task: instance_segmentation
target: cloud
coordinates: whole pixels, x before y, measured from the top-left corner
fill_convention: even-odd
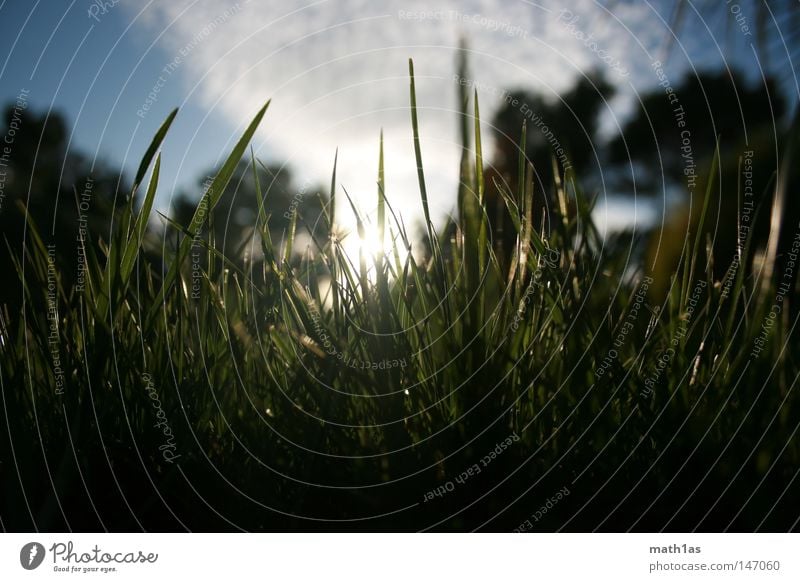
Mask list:
[[[244,123],[268,96],[273,101],[260,136],[264,152],[290,164],[299,181],[327,181],[335,151],[339,147],[339,180],[366,210],[375,205],[379,131],[385,130],[388,195],[396,208],[417,213],[419,201],[410,122],[407,59],[412,56],[415,63],[423,154],[431,201],[438,216],[454,206],[460,148],[457,135],[455,60],[460,35],[468,38],[472,76],[481,83],[480,97],[484,120],[489,121],[504,88],[526,87],[554,95],[570,86],[581,71],[605,66],[597,52],[617,58],[631,74],[625,79],[608,69],[609,79],[636,86],[647,82],[648,53],[663,40],[663,29],[637,26],[644,18],[653,21],[651,8],[640,3],[620,4],[612,16],[591,0],[572,2],[568,10],[578,18],[571,30],[564,24],[563,3],[497,0],[445,1],[441,2],[341,0],[221,3],[215,0],[177,0],[152,4],[141,20],[155,31],[175,20],[161,39],[167,54],[186,54],[181,69],[188,89],[196,87],[204,104],[237,125]],[[628,107],[624,99],[613,105],[621,111]]]

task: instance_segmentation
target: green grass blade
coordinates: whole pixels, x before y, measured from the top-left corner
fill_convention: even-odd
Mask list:
[[[429,209],[428,198],[424,173],[421,151],[417,113],[417,106],[415,86],[415,77],[414,73],[413,60],[409,58],[410,92],[410,103],[412,127],[413,139],[417,171],[420,194],[427,230],[432,250],[436,243],[432,229],[432,223]]]
[[[175,108],[167,117],[158,130],[145,153],[138,168],[134,179],[132,191],[134,192],[143,179],[148,167],[156,154],[178,112],[178,108]]]
[[[285,243],[283,259],[283,266],[289,267],[293,251],[296,230],[297,216],[297,208],[292,213]]]
[[[478,199],[479,211],[479,219],[480,223],[478,243],[479,247],[479,264],[482,271],[486,266],[487,238],[485,197],[485,189],[483,171],[482,144],[481,139],[480,118],[478,94],[476,89],[474,93],[474,123],[475,145],[475,169],[476,191]]]
[[[382,259],[384,241],[385,225],[385,184],[384,161],[384,145],[383,130],[381,130],[380,135],[379,157],[378,178],[378,235],[380,243],[380,256]]]
[[[696,232],[694,234],[694,241],[690,259],[688,262],[688,269],[686,269],[683,284],[683,290],[681,298],[681,305],[684,305],[688,297],[691,281],[694,275],[695,268],[704,226],[711,197],[711,194],[720,160],[720,154],[719,141],[718,139],[714,154],[706,188],[702,209]]]
[[[134,231],[134,235],[128,242],[124,251],[121,264],[121,274],[123,283],[126,283],[133,268],[134,262],[143,241],[157,188],[160,170],[161,157],[159,153],[156,158],[154,167],[146,195],[141,208],[137,216]]]
[[[199,202],[187,230],[192,235],[185,238],[181,242],[175,259],[170,266],[158,295],[152,306],[147,318],[148,326],[152,323],[153,319],[162,306],[164,298],[167,292],[177,280],[179,269],[193,242],[193,238],[200,232],[204,218],[207,213],[211,213],[228,184],[239,162],[243,156],[270,103],[269,100],[259,111],[249,125],[237,143]]]
[[[478,278],[483,277],[487,270],[487,220],[485,198],[485,186],[484,182],[479,103],[477,88],[474,92],[474,125],[475,147],[475,186],[478,202],[478,218],[479,222],[478,243],[478,270],[476,274]],[[480,321],[485,321],[485,305],[486,289],[484,288],[480,294],[479,303]]]
[[[330,253],[329,267],[331,276],[331,289],[335,324],[338,330],[340,318],[340,307],[339,280],[337,274],[337,258],[338,248],[336,242],[336,238],[337,234],[336,229],[335,207],[336,199],[336,178],[338,158],[338,147],[335,154],[330,187],[330,227],[329,231]]]

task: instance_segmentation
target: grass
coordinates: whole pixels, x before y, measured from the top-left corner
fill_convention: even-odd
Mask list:
[[[639,238],[622,235],[602,239],[592,221],[590,205],[573,174],[559,175],[555,221],[547,234],[532,223],[534,169],[520,155],[520,188],[502,191],[518,236],[509,258],[499,259],[487,224],[479,107],[473,96],[472,135],[465,131],[457,230],[439,236],[429,214],[411,65],[411,127],[430,252],[422,259],[386,192],[380,139],[377,172],[378,227],[387,252],[347,257],[336,234],[306,250],[295,249],[294,220],[282,245],[273,240],[261,197],[254,259],[242,265],[225,259],[217,249],[197,238],[267,111],[267,105],[258,112],[201,200],[190,225],[171,224],[183,237],[173,252],[146,230],[159,180],[159,147],[175,114],[170,114],[145,155],[130,195],[99,255],[88,244],[86,288],[66,288],[36,224],[29,222],[26,255],[18,257],[17,273],[26,304],[20,314],[4,312],[0,332],[0,384],[6,433],[2,437],[3,502],[0,516],[6,529],[289,530],[512,530],[526,521],[539,530],[788,529],[796,526],[798,396],[798,343],[793,335],[797,310],[787,309],[794,296],[750,269],[731,270],[731,285],[712,279],[710,252],[700,234],[691,232],[666,297],[651,292],[649,266],[631,259]],[[334,212],[354,211],[362,238],[365,225],[346,191],[337,186],[335,163],[326,220],[332,234]],[[531,517],[564,486],[571,493],[543,516]],[[203,244],[207,258],[200,272],[188,261],[193,244]],[[57,356],[62,380],[53,371]]]

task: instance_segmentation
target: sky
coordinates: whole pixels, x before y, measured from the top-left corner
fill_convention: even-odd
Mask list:
[[[387,194],[395,209],[418,217],[420,208],[408,102],[408,58],[414,58],[423,156],[433,212],[438,219],[454,209],[460,148],[457,132],[455,62],[460,37],[468,38],[470,76],[478,90],[484,120],[490,120],[506,89],[534,89],[554,99],[586,71],[600,68],[619,89],[603,116],[603,135],[613,136],[642,93],[658,84],[651,63],[664,59],[666,72],[675,84],[686,71],[714,68],[729,64],[753,71],[752,40],[739,23],[724,26],[730,1],[705,20],[690,9],[671,49],[667,51],[673,2],[480,0],[448,1],[286,0],[278,1],[134,0],[0,0],[0,101],[9,102],[23,89],[29,91],[29,105],[38,112],[59,111],[66,115],[73,129],[70,147],[133,173],[154,132],[174,106],[181,110],[163,146],[161,183],[155,206],[167,212],[177,192],[201,193],[198,180],[225,157],[249,121],[267,99],[273,100],[252,146],[264,161],[289,165],[298,187],[328,183],[338,147],[338,183],[347,189],[367,215],[375,207],[379,134],[384,131]],[[632,205],[620,205],[608,191],[611,219],[631,211]],[[754,21],[753,1],[743,0],[737,4],[746,24]]]

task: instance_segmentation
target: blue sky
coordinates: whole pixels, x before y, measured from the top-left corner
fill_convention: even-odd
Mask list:
[[[134,15],[121,5],[115,6],[97,22],[88,16],[89,2],[4,2],[0,11],[2,57],[0,101],[8,102],[22,89],[28,89],[30,106],[39,114],[54,110],[65,114],[73,131],[71,147],[116,166],[124,166],[130,176],[157,128],[172,108],[181,105],[181,112],[163,149],[164,159],[160,206],[164,208],[177,184],[186,187],[193,184],[197,175],[214,164],[236,127],[230,120],[221,115],[206,116],[206,111],[197,94],[187,97],[186,79],[177,71],[159,92],[158,101],[143,119],[136,114],[154,83],[154,78],[167,62],[163,45],[157,38],[159,33],[137,22]],[[194,137],[191,148],[187,150],[186,145]]]
[[[258,107],[269,97],[274,101],[254,144],[259,157],[289,163],[298,183],[327,183],[335,150],[339,147],[339,179],[368,211],[374,199],[379,130],[386,134],[388,195],[402,211],[419,212],[408,111],[407,57],[415,58],[424,155],[434,210],[440,216],[453,207],[459,153],[456,132],[454,66],[455,48],[462,33],[470,39],[472,77],[482,85],[479,92],[485,120],[498,105],[502,89],[526,87],[554,96],[568,87],[583,70],[603,67],[598,50],[622,63],[628,76],[606,67],[610,81],[619,83],[619,94],[608,106],[603,128],[612,134],[634,102],[636,93],[653,87],[652,59],[662,58],[671,2],[616,2],[611,12],[592,0],[558,2],[517,0],[421,1],[315,0],[282,2],[186,0],[164,2],[123,0],[55,2],[4,0],[0,5],[0,101],[11,101],[22,87],[30,91],[29,101],[37,113],[55,109],[65,114],[74,130],[71,146],[132,172],[157,127],[175,105],[182,109],[163,148],[162,177],[157,206],[164,211],[177,190],[194,187],[198,176],[224,156]],[[702,22],[691,10],[666,67],[675,84],[685,70],[718,67],[727,62],[753,71],[751,40],[738,29]],[[739,1],[744,15],[754,22],[753,2]],[[147,111],[142,111],[150,91],[159,88]],[[593,35],[593,48],[576,34]]]

